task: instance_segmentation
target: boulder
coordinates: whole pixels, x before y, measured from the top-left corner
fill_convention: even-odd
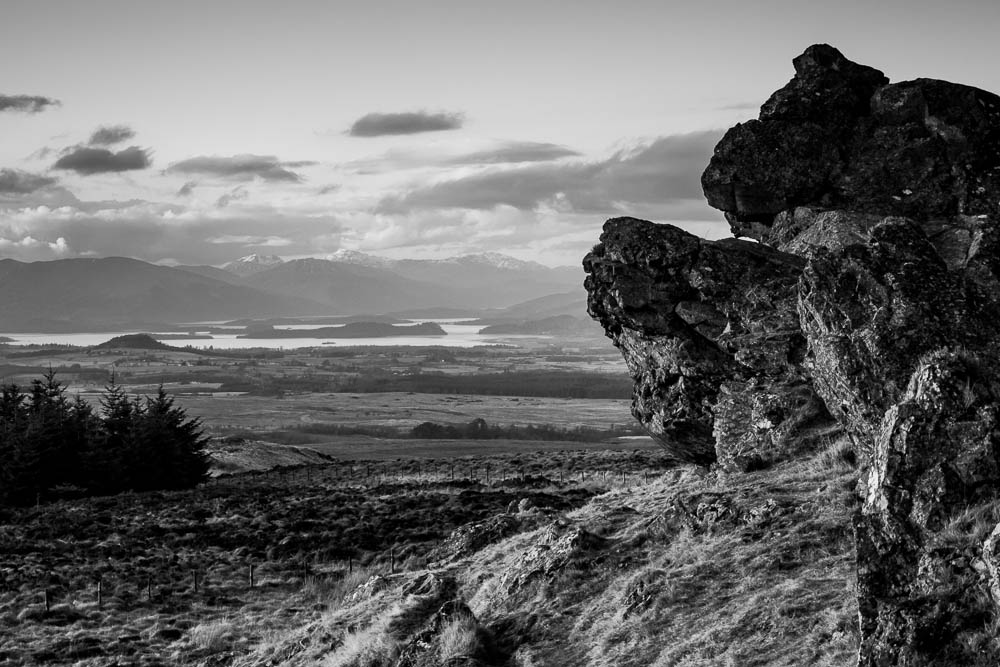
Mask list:
[[[892,84],[877,70],[853,63],[829,45],[813,45],[793,61],[796,75],[761,107],[759,119],[736,125],[724,135],[701,179],[708,204],[725,212],[735,234],[774,244],[774,220],[779,213],[802,206],[849,210],[884,216],[903,216],[919,221],[938,221],[959,215],[996,217],[1000,211],[1000,96],[975,88],[929,78]]]
[[[806,349],[796,310],[798,282],[805,260],[760,244],[731,239],[715,242],[705,241],[675,227],[631,218],[620,218],[607,221],[600,242],[584,260],[589,310],[623,354],[634,381],[632,412],[674,460],[704,464],[716,461],[715,409],[723,382],[760,380],[745,386],[738,400],[752,403],[758,394],[810,391],[803,383],[802,360]]]

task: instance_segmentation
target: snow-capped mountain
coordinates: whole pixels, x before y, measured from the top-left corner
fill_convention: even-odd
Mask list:
[[[340,249],[335,252],[327,255],[323,258],[329,261],[379,268],[390,268],[395,264],[394,260],[367,254],[356,250]]]
[[[447,259],[446,261],[468,264],[474,264],[491,266],[495,268],[509,270],[545,270],[549,268],[537,262],[531,261],[521,260],[505,254],[493,252],[486,252],[482,253],[463,255]]]
[[[263,255],[255,253],[240,258],[234,261],[224,264],[222,268],[232,273],[242,276],[247,276],[283,263],[283,259],[276,255]]]

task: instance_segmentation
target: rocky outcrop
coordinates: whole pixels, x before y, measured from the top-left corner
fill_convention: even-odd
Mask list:
[[[599,244],[584,260],[589,311],[622,351],[634,380],[633,415],[659,440],[670,455],[680,461],[710,463],[716,460],[714,433],[720,389],[725,381],[734,383],[727,392],[741,395],[741,400],[725,402],[721,409],[737,412],[763,394],[776,395],[780,404],[788,394],[810,394],[801,365],[806,350],[796,311],[797,285],[805,260],[760,244],[732,239],[715,242],[705,241],[674,227],[630,218],[608,220]],[[811,403],[821,421],[825,410],[817,403]]]
[[[1000,410],[994,354],[1000,347],[1000,97],[968,86],[927,79],[890,84],[880,71],[852,62],[831,46],[816,44],[794,60],[795,77],[762,105],[759,117],[728,130],[701,178],[708,203],[724,212],[734,235],[758,241],[704,241],[673,227],[624,217],[607,221],[599,244],[584,260],[589,311],[623,353],[635,383],[632,412],[676,460],[743,470],[762,468],[808,452],[833,434],[834,423],[851,438],[859,461],[865,504],[856,521],[863,665],[994,664],[1000,657],[996,642],[978,647],[976,661],[964,662],[969,632],[998,613],[991,596],[999,596],[997,538],[951,524],[958,511],[990,513],[998,485],[995,416]]]

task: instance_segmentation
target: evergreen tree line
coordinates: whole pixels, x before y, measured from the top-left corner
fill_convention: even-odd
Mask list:
[[[70,398],[51,370],[40,380],[33,380],[27,389],[12,383],[0,385],[0,504],[24,504],[61,494],[110,494],[130,490],[176,489],[192,487],[205,478],[209,464],[204,449],[207,442],[198,419],[191,419],[160,386],[155,396],[131,398],[113,377],[101,396],[99,412],[80,397]]]

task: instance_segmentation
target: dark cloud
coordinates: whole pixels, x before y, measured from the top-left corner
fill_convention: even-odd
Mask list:
[[[240,186],[233,189],[229,192],[221,196],[216,202],[216,206],[219,208],[226,208],[231,202],[236,201],[244,200],[248,198],[249,194],[243,186]]]
[[[176,196],[184,197],[189,196],[193,194],[194,188],[198,185],[196,181],[186,181],[181,187],[176,194]]]
[[[619,211],[623,206],[668,204],[676,208],[682,206],[688,215],[705,207],[704,216],[711,212],[703,205],[700,175],[721,135],[721,130],[662,137],[636,149],[620,151],[603,161],[542,164],[494,169],[417,189],[401,196],[385,198],[379,205],[379,213],[401,213],[416,209],[466,208],[484,210],[504,205],[530,211],[543,203],[552,201],[577,212],[608,213]]]
[[[288,162],[279,161],[275,156],[243,154],[229,157],[219,156],[198,156],[172,164],[167,168],[166,173],[199,174],[241,180],[249,180],[256,177],[269,182],[301,182],[303,177],[289,169],[312,165],[316,163],[306,161]]]
[[[374,137],[390,135],[403,135],[437,131],[456,130],[462,128],[464,121],[464,115],[456,113],[431,113],[420,112],[386,113],[369,113],[355,121],[347,133],[356,137]]]
[[[102,126],[95,130],[88,143],[91,145],[108,146],[120,143],[134,137],[135,133],[133,129],[125,125],[113,125],[111,126]]]
[[[37,113],[42,111],[51,106],[56,106],[61,105],[59,101],[54,99],[42,96],[20,95],[8,95],[0,94],[0,112],[8,111],[12,112]]]
[[[579,156],[581,154],[562,145],[538,142],[509,142],[497,147],[469,153],[450,159],[445,163],[456,165],[494,164],[550,161],[565,157]]]
[[[14,169],[2,168],[0,172],[0,195],[14,194],[19,195],[32,193],[55,184],[58,179]]]
[[[117,152],[102,148],[79,146],[68,150],[53,166],[54,169],[72,170],[81,175],[90,175],[102,173],[110,173],[144,169],[151,165],[150,152],[135,145]]]

